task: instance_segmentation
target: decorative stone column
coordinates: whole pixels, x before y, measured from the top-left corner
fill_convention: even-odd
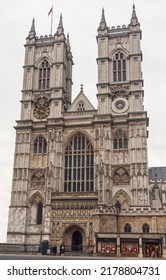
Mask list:
[[[120,247],[120,236],[118,234],[117,239],[117,251],[116,256],[119,257],[121,256]]]
[[[142,257],[141,258],[143,257],[142,246],[142,237],[140,235],[139,240],[139,250],[138,257]]]

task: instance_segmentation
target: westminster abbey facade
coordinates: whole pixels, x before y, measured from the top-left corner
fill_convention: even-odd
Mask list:
[[[141,63],[142,59],[142,54],[140,45],[141,35],[140,25],[133,5],[130,23],[126,25],[108,28],[103,10],[97,33],[98,54],[97,61],[98,74],[97,87],[97,110],[89,101],[82,85],[76,98],[72,102],[72,75],[73,59],[69,39],[65,35],[61,16],[55,35],[36,37],[34,19],[26,40],[23,84],[21,104],[21,118],[17,121],[12,188],[8,225],[7,242],[12,244],[39,245],[47,239],[50,245],[56,245],[58,250],[63,243],[66,252],[80,251],[84,253],[89,252],[106,255],[131,255],[149,257],[154,250],[158,257],[166,256],[166,187],[165,168],[148,168],[147,138],[148,134],[148,117],[143,105],[144,96]]]

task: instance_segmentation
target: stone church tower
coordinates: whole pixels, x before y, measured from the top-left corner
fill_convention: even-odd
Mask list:
[[[86,96],[82,85],[78,95],[72,103],[72,73],[73,59],[70,46],[69,37],[65,35],[61,16],[55,35],[36,37],[34,19],[25,45],[24,75],[21,105],[21,115],[16,127],[16,135],[11,202],[9,210],[8,233],[8,242],[19,244],[40,246],[43,240],[48,240],[51,245],[55,244],[59,248],[61,244],[65,245],[67,251],[77,251],[116,254],[131,253],[139,255],[148,253],[151,245],[152,235],[144,237],[143,233],[149,234],[155,232],[153,245],[161,256],[164,247],[161,235],[157,231],[158,219],[164,217],[163,210],[161,215],[156,214],[156,209],[152,209],[152,196],[149,184],[147,151],[148,121],[147,114],[144,110],[143,101],[144,94],[141,65],[142,55],[140,44],[141,36],[140,25],[133,5],[131,20],[128,26],[108,28],[103,9],[97,35],[98,53],[97,64],[98,68],[97,95],[98,109],[95,109]],[[155,202],[156,207],[163,209],[162,203]],[[162,233],[166,231],[164,224],[160,228]]]

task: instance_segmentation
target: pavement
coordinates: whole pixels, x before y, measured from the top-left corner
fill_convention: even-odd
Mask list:
[[[149,260],[147,259],[154,260],[166,260],[166,258],[148,258],[130,257],[114,257],[116,256],[110,257],[106,257],[98,256],[92,255],[94,256],[80,255],[69,255],[71,256],[65,255],[44,255],[38,254],[34,255],[26,254],[0,254],[0,260],[109,260],[107,259],[114,260],[139,260]]]

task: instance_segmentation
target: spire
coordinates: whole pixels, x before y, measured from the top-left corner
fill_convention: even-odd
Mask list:
[[[83,89],[84,85],[82,83],[80,86],[80,93],[84,93],[84,87]]]
[[[67,54],[69,59],[72,59],[73,57],[71,51],[71,49],[69,37],[69,32],[67,35],[66,45],[67,43]]]
[[[62,14],[61,13],[59,23],[56,34],[58,35],[62,35],[64,31],[62,18]]]
[[[135,4],[133,2],[133,8],[132,15],[132,19],[137,19],[135,8]]]
[[[108,29],[107,26],[107,24],[105,18],[104,7],[102,10],[102,14],[100,24],[98,29],[98,33],[100,31],[104,31]]]
[[[67,46],[69,52],[71,48],[70,46],[69,33],[67,35]]]
[[[33,17],[31,28],[29,33],[28,38],[34,38],[36,36],[35,25],[35,21]]]
[[[134,26],[134,27],[138,25],[140,26],[139,22],[138,21],[137,14],[136,16],[135,4],[133,3],[132,15],[130,23],[130,26]]]

